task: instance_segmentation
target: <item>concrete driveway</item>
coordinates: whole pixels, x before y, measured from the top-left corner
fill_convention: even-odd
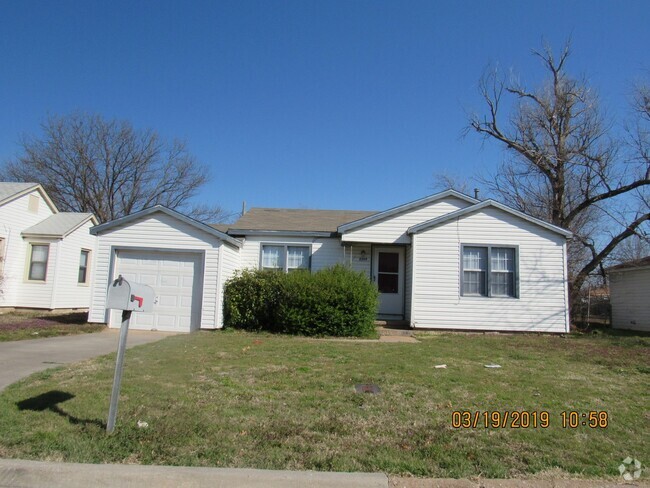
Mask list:
[[[0,390],[17,381],[33,373],[54,367],[83,360],[117,351],[119,329],[109,329],[100,332],[40,339],[35,339],[7,342],[0,342]],[[127,347],[153,342],[175,334],[162,332],[130,330],[128,336]]]

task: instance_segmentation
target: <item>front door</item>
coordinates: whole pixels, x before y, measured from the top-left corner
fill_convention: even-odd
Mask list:
[[[379,292],[379,316],[389,316],[386,318],[397,318],[397,316],[403,317],[404,297],[404,248],[400,247],[375,247],[373,251],[373,280],[377,285]]]

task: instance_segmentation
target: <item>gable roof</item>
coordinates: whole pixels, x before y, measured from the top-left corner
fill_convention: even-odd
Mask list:
[[[328,236],[337,232],[337,228],[344,223],[367,217],[376,213],[372,211],[330,210],[296,209],[268,208],[252,208],[236,222],[230,226],[228,233],[232,235],[240,235],[260,233],[289,233],[293,232],[297,233]]]
[[[35,190],[38,190],[43,198],[54,213],[59,212],[57,208],[44,190],[40,184],[32,182],[0,182],[0,206],[1,206]]]
[[[407,231],[408,234],[412,234],[417,233],[444,223],[454,219],[462,217],[489,207],[496,208],[554,232],[569,238],[573,235],[570,231],[536,218],[514,209],[494,200],[488,199],[465,208],[454,211],[444,215],[416,225],[411,227]]]
[[[632,271],[630,270],[642,269],[650,267],[650,256],[649,256],[636,260],[629,261],[607,268],[606,272]]]
[[[23,236],[35,236],[44,237],[63,238],[73,232],[88,221],[93,221],[96,225],[98,222],[92,213],[62,212],[52,215],[40,222],[26,229],[22,233]]]
[[[230,224],[207,224],[211,227],[217,230],[222,232],[227,233],[228,229],[230,228]]]
[[[403,213],[448,197],[456,197],[469,203],[474,204],[478,202],[478,200],[452,189],[449,189],[442,192],[432,195],[380,212],[342,224],[338,228],[338,232],[342,234],[349,231],[389,217]]]
[[[148,208],[114,220],[95,226],[90,229],[91,234],[96,235],[119,226],[127,224],[135,220],[157,213],[163,213],[171,217],[184,222],[202,231],[219,238],[224,241],[239,248],[242,246],[242,242],[211,226],[198,221],[176,211],[160,205]]]

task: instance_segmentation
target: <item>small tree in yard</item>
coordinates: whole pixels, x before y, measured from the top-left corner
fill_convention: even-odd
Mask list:
[[[217,206],[191,206],[190,201],[208,181],[208,172],[188,151],[185,143],[175,140],[171,142],[164,141],[154,130],[135,130],[127,121],[109,120],[97,115],[75,113],[67,116],[49,116],[42,125],[42,134],[37,137],[23,137],[20,144],[22,152],[17,158],[6,163],[0,175],[3,179],[28,182],[35,181],[41,184],[61,211],[92,212],[103,223],[158,204],[180,211],[200,220],[214,222],[222,221],[227,215]]]
[[[471,115],[468,129],[500,144],[509,156],[500,166],[495,176],[481,180],[496,197],[517,209],[572,231],[575,237],[569,242],[570,293],[573,300],[577,298],[582,287],[596,272],[604,276],[604,263],[611,259],[619,245],[635,235],[647,239],[650,216],[650,90],[645,86],[637,87],[634,99],[634,121],[623,131],[616,131],[603,115],[597,96],[586,81],[569,76],[566,69],[569,52],[568,45],[557,60],[549,47],[534,53],[542,62],[548,76],[538,88],[530,90],[517,81],[507,81],[495,71],[487,73],[480,81],[480,92],[488,109],[486,115]],[[513,103],[508,116],[502,117],[505,96]]]

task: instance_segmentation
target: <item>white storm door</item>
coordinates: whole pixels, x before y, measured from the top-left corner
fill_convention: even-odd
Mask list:
[[[403,316],[404,310],[404,271],[405,255],[404,248],[398,247],[374,247],[373,252],[373,280],[377,286],[379,291],[379,316]]]

